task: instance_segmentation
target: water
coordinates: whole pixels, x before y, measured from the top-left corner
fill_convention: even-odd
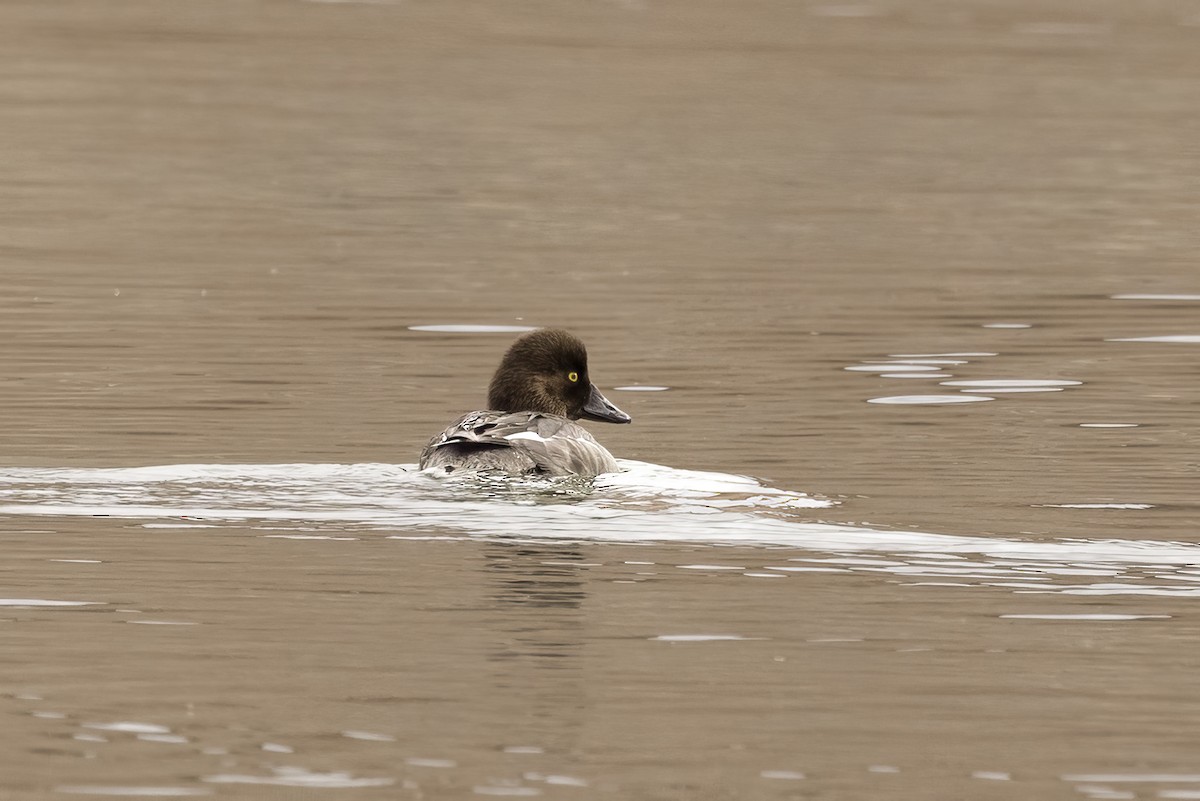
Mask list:
[[[453,798],[1198,798],[1194,643],[1200,582],[1192,363],[1198,337],[1194,193],[1199,19],[1190,3],[807,3],[613,2],[527,7],[365,2],[146,4],[75,2],[0,7],[4,232],[0,247],[0,636],[0,797]],[[590,345],[592,378],[635,418],[633,426],[590,426],[624,469],[593,484],[436,481],[411,469],[425,439],[481,400],[498,357],[517,332],[544,324],[572,328]]]

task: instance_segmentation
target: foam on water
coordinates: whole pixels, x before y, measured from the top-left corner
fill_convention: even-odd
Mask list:
[[[884,572],[909,578],[948,578],[1023,592],[1119,595],[1137,594],[1200,597],[1200,575],[1187,569],[1200,563],[1200,546],[1190,543],[1109,538],[1036,540],[939,534],[819,522],[812,515],[834,502],[767,486],[747,476],[685,470],[624,459],[621,471],[589,482],[433,477],[408,465],[376,464],[189,464],[117,469],[41,468],[0,468],[0,515],[101,516],[143,520],[148,529],[185,520],[221,527],[241,527],[264,537],[327,537],[328,547],[376,535],[410,540],[468,538],[623,542],[677,542],[794,548],[812,555],[790,560],[778,553],[751,565],[683,565],[734,580],[767,576],[797,579],[815,573]],[[1105,583],[1076,583],[1082,576]],[[890,558],[865,558],[873,552]]]

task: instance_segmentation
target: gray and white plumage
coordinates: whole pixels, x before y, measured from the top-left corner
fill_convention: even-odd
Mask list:
[[[460,469],[497,471],[509,474],[536,473],[551,476],[575,475],[590,476],[618,470],[614,458],[586,429],[564,417],[536,412],[474,411],[465,415],[428,443],[421,454],[420,465],[422,469],[439,467],[448,472]]]
[[[487,471],[515,475],[578,476],[589,477],[618,470],[614,458],[587,430],[573,421],[580,418],[617,423],[629,423],[631,418],[606,399],[588,378],[586,349],[576,337],[559,329],[540,329],[517,340],[507,351],[489,386],[489,410],[469,412],[430,440],[421,453],[419,468],[445,471]]]

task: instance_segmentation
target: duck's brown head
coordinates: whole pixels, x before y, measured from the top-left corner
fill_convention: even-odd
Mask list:
[[[520,338],[506,352],[490,384],[488,398],[489,409],[509,412],[534,411],[559,415],[572,419],[585,419],[616,423],[629,423],[631,418],[606,399],[589,378],[586,348],[577,337],[562,329],[539,329]]]

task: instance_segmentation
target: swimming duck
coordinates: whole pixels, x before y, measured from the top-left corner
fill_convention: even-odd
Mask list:
[[[618,470],[614,458],[586,429],[572,421],[580,419],[629,424],[632,418],[606,399],[589,378],[586,348],[578,338],[562,329],[539,329],[518,339],[505,354],[489,385],[488,410],[469,412],[430,440],[420,455],[419,469],[436,468],[448,473],[459,470],[494,471],[512,475],[537,474],[552,476],[575,475],[589,477]]]

